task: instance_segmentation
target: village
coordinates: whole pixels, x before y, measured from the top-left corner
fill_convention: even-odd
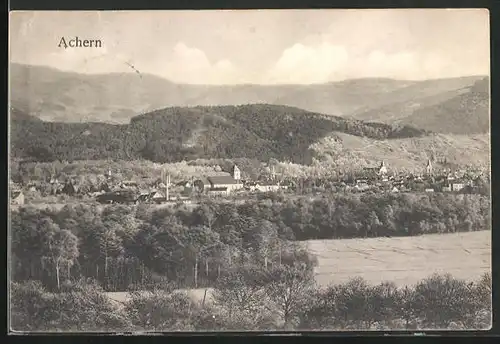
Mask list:
[[[25,194],[31,192],[47,195],[62,195],[96,201],[100,203],[189,203],[201,197],[220,198],[244,198],[253,194],[266,193],[312,194],[317,195],[323,192],[393,192],[446,192],[477,193],[484,173],[468,169],[442,169],[434,171],[432,163],[429,159],[423,170],[417,173],[392,173],[384,160],[376,167],[366,167],[354,174],[320,178],[294,178],[278,176],[273,166],[270,174],[261,176],[257,179],[242,178],[242,170],[235,164],[230,171],[211,172],[203,175],[193,176],[188,180],[184,180],[172,182],[170,174],[163,169],[160,179],[148,184],[133,180],[123,180],[116,178],[110,169],[106,175],[101,176],[101,182],[97,185],[79,185],[74,175],[61,180],[54,176],[44,183],[30,181],[24,185],[10,181],[11,205],[22,205],[26,202]]]

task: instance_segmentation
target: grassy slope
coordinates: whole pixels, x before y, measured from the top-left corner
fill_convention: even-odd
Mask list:
[[[422,82],[375,78],[358,79],[315,85],[282,85],[274,86],[252,85],[222,86],[204,86],[177,84],[152,75],[131,73],[123,74],[85,75],[65,72],[45,67],[10,64],[11,82],[11,105],[46,120],[75,122],[86,121],[96,121],[116,123],[126,123],[136,114],[170,106],[218,105],[232,105],[256,103],[278,104],[298,107],[311,111],[334,115],[343,116],[421,97],[439,94],[472,84],[478,78],[474,77],[426,81]]]
[[[489,166],[490,158],[490,139],[488,134],[462,135],[432,134],[424,137],[386,140],[375,140],[364,137],[359,137],[342,133],[336,133],[319,141],[310,147],[320,156],[320,160],[339,166],[360,165],[370,165],[385,160],[389,168],[414,169],[424,169],[428,158],[434,155],[436,160],[445,158],[450,162],[460,165]]]
[[[478,232],[428,235],[413,237],[333,240],[312,240],[307,242],[310,251],[318,257],[319,264],[316,270],[316,281],[323,285],[331,283],[342,283],[353,277],[359,276],[374,284],[386,281],[392,281],[399,285],[411,285],[425,278],[434,273],[451,273],[454,277],[469,280],[479,279],[482,274],[491,270],[491,231],[487,230]]]

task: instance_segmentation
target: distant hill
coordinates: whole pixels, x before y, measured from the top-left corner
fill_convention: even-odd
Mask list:
[[[360,120],[397,124],[396,123],[409,125],[435,132],[461,134],[467,134],[488,133],[490,129],[489,122],[489,81],[486,77],[469,84],[472,79],[463,78],[459,79],[442,80],[442,85],[447,84],[451,89],[451,84],[455,84],[456,89],[434,94],[430,92],[422,94],[411,99],[390,104],[352,115],[351,117]],[[397,90],[394,94],[399,93],[404,90]],[[431,85],[436,87],[436,82]]]
[[[46,67],[10,64],[10,80],[11,106],[47,121],[68,122],[89,122],[128,123],[132,117],[158,109],[177,106],[181,107],[190,106],[258,104],[270,104],[292,106],[315,112],[338,116],[347,116],[355,114],[362,120],[379,120],[378,116],[361,114],[386,106],[413,101],[417,99],[448,94],[450,98],[462,89],[471,85],[481,77],[475,77],[422,81],[406,81],[381,78],[367,78],[313,85],[278,85],[274,86],[254,85],[209,86],[177,84],[153,75],[133,73],[90,75],[65,72]]]
[[[490,118],[489,95],[488,80],[484,79],[477,82],[464,93],[437,104],[418,109],[411,115],[401,121],[402,124],[411,125],[428,130],[444,133],[466,134],[487,133],[490,131]]]
[[[27,120],[22,111],[16,110],[11,118],[11,153],[13,157],[33,159],[42,161],[61,160],[84,160],[117,159],[126,160],[145,159],[157,162],[170,162],[203,158],[237,158],[242,157],[267,161],[271,158],[309,165],[315,152],[310,147],[332,133],[337,132],[379,140],[418,137],[429,134],[425,131],[405,126],[393,126],[377,123],[369,123],[311,112],[291,107],[262,104],[253,105],[180,108],[181,107],[166,108],[132,118],[130,124],[81,123],[46,122],[38,120]]]

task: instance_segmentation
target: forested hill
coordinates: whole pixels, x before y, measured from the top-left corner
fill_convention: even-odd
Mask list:
[[[11,113],[11,156],[20,158],[47,161],[55,160],[146,159],[157,162],[169,162],[202,158],[236,158],[240,157],[253,158],[263,161],[273,158],[306,164],[311,162],[313,153],[310,146],[333,132],[339,132],[376,139],[391,139],[424,136],[426,131],[406,126],[394,126],[377,123],[371,123],[314,113],[291,107],[261,104],[253,105],[201,107],[184,108],[180,107],[167,108],[134,117],[129,124],[119,125],[96,123],[72,123],[46,122],[33,118],[30,121],[28,115],[14,109]]]
[[[455,90],[437,93],[424,93],[422,97],[417,91],[414,98],[385,105],[381,107],[375,107],[365,112],[358,113],[350,117],[360,120],[387,123],[400,123],[436,132],[443,133],[466,134],[466,135],[486,133],[490,132],[489,78],[482,78],[474,83]],[[435,87],[437,82],[433,82]]]

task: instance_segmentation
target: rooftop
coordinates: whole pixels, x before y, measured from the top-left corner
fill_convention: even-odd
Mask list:
[[[213,192],[216,191],[214,192],[221,191],[227,191],[228,188],[226,187],[214,187],[216,188],[212,188],[207,191],[212,192]]]
[[[211,184],[215,185],[219,184],[220,185],[234,184],[238,184],[238,183],[233,177],[228,175],[229,176],[212,176],[207,178]]]

